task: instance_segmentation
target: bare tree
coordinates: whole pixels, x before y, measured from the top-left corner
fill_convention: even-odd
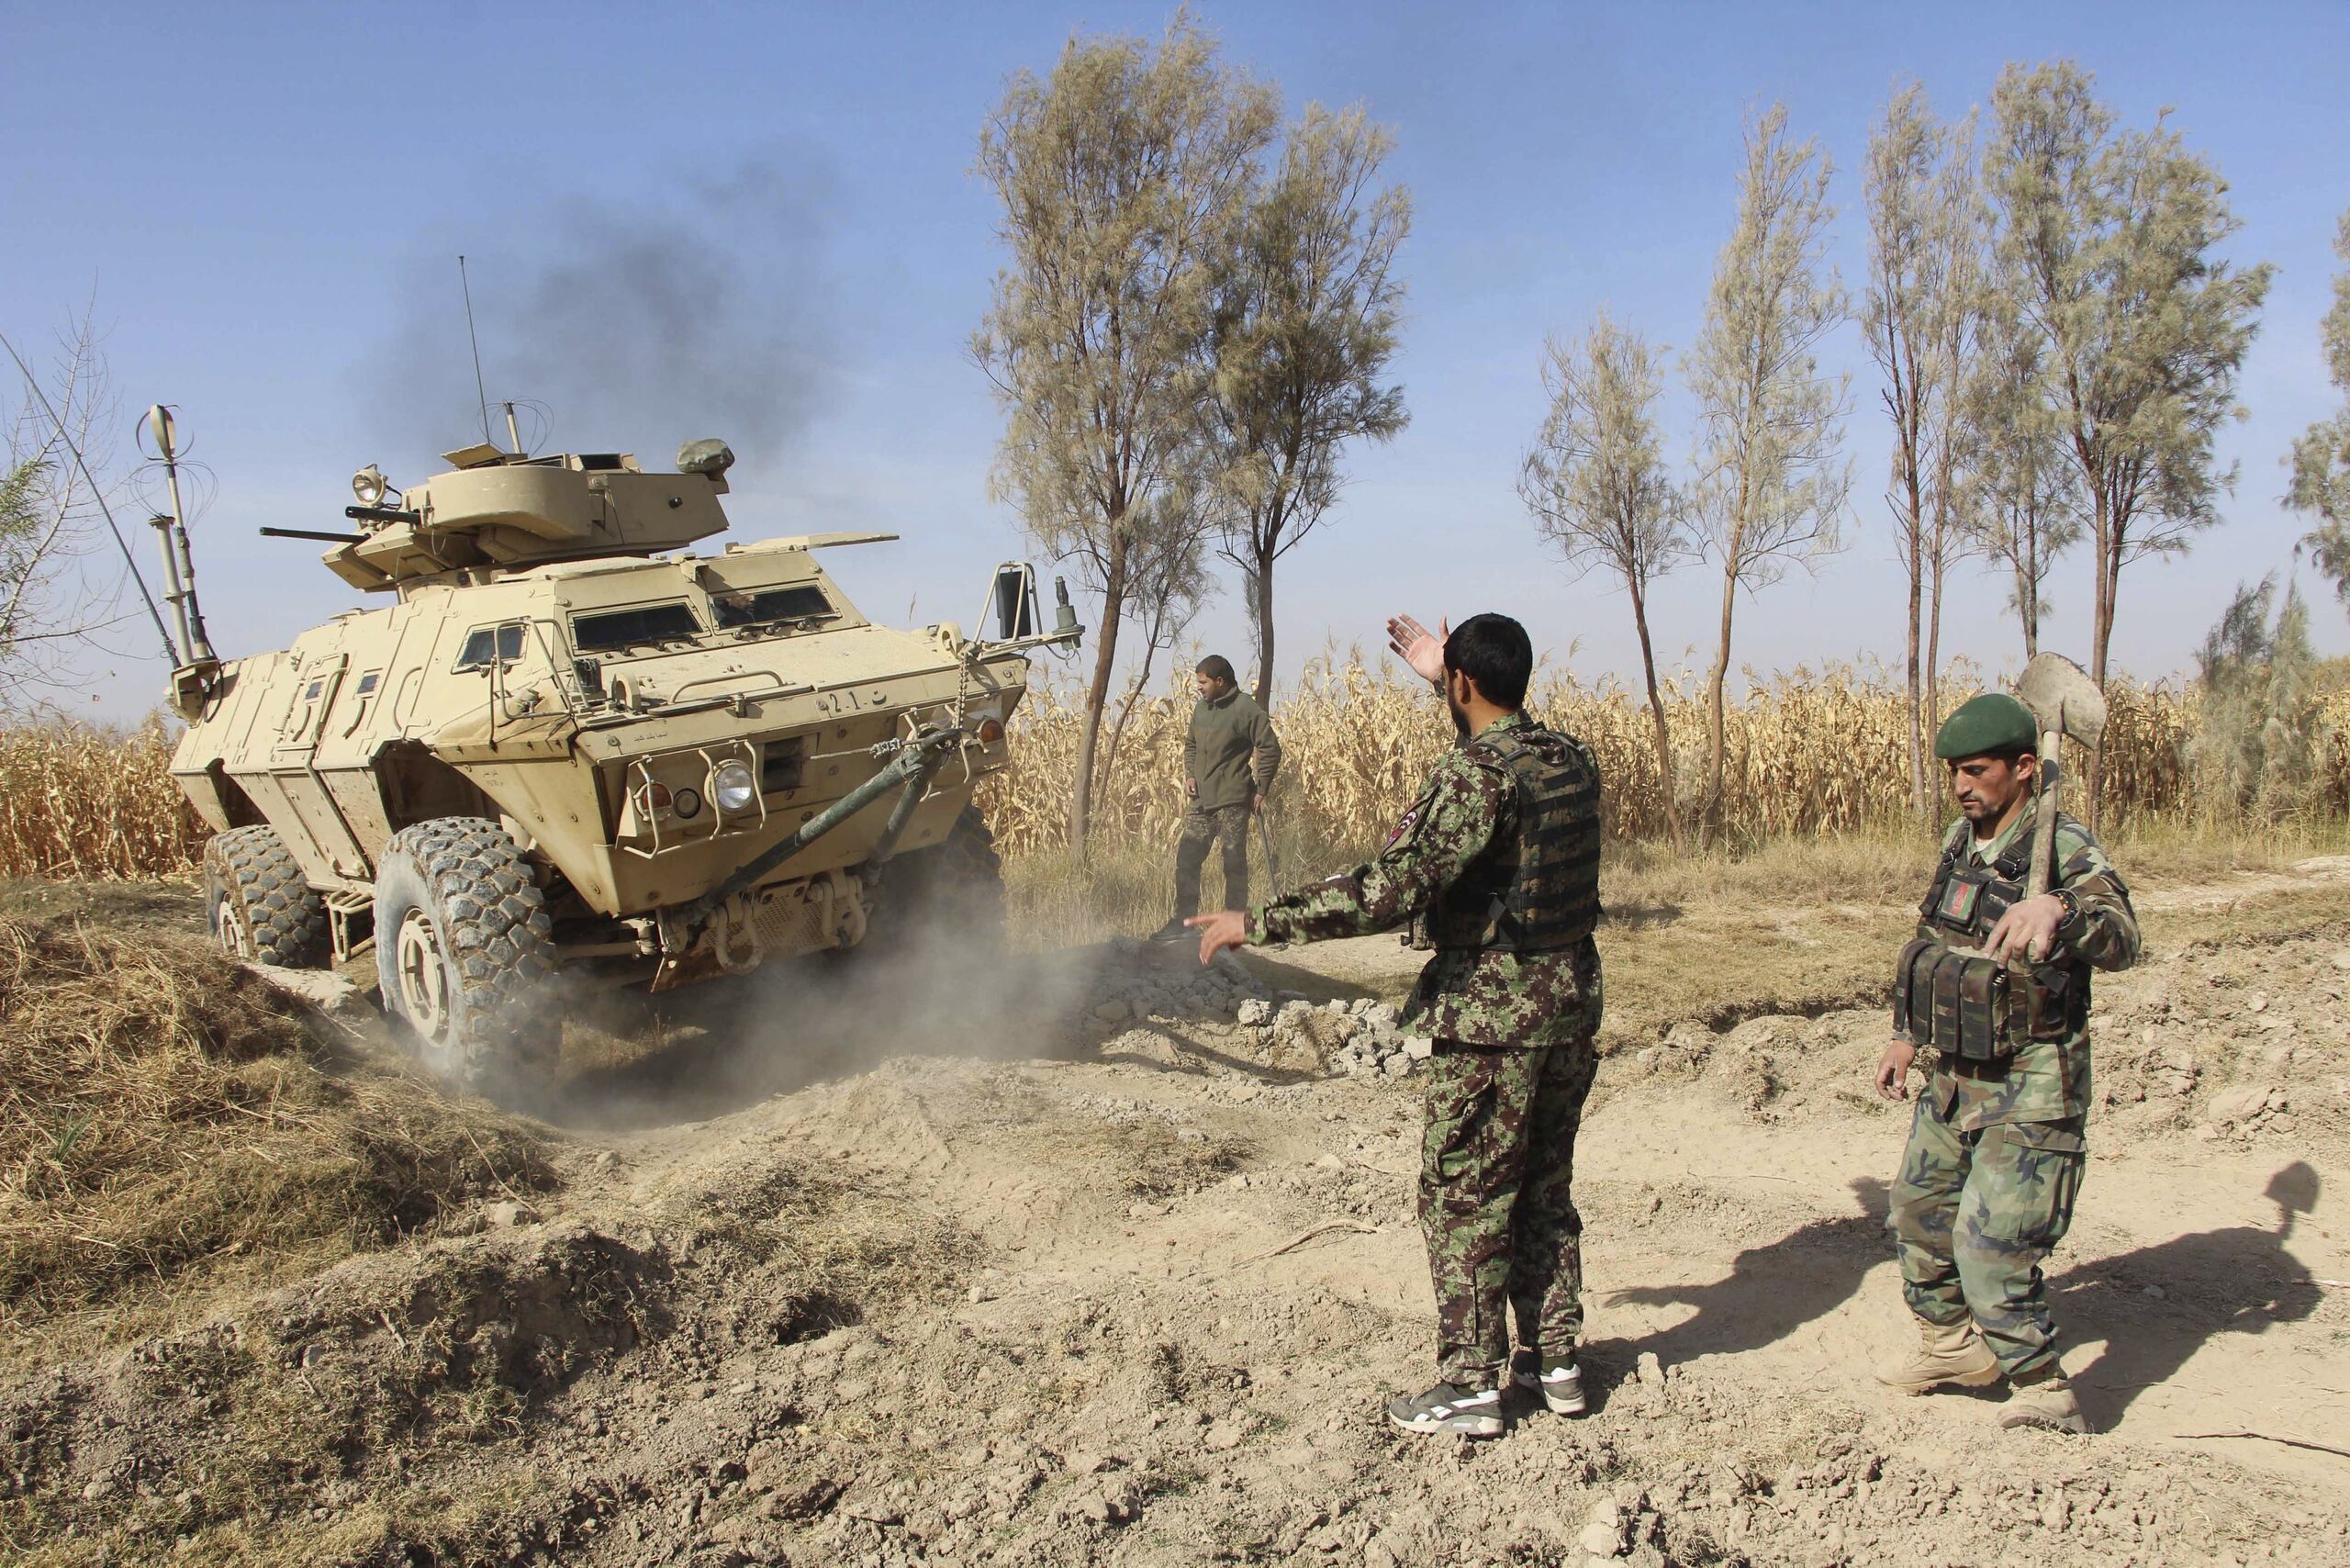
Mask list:
[[[2321,570],[2333,580],[2343,601],[2350,604],[2350,407],[2329,420],[2314,423],[2296,442],[2290,458],[2291,482],[2286,499],[2288,506],[2314,516],[2318,523],[2306,540]],[[2333,302],[2322,321],[2322,342],[2330,377],[2335,387],[2350,395],[2350,269],[2333,279]],[[2333,245],[2337,255],[2350,264],[2350,213],[2344,213]]]
[[[1625,586],[1638,635],[1668,830],[1677,844],[1683,836],[1669,736],[1658,686],[1647,609],[1651,585],[1695,550],[1685,528],[1683,503],[1667,473],[1652,409],[1662,391],[1662,353],[1634,331],[1619,328],[1602,310],[1580,342],[1547,343],[1542,380],[1551,398],[1550,410],[1521,468],[1518,489],[1542,536],[1559,549],[1574,578],[1602,567]]]
[[[1840,446],[1850,378],[1822,372],[1816,358],[1819,343],[1847,314],[1846,296],[1823,254],[1834,209],[1828,200],[1830,162],[1815,140],[1788,145],[1783,105],[1747,121],[1736,228],[1718,257],[1703,328],[1687,367],[1700,420],[1695,501],[1702,539],[1723,573],[1718,644],[1710,680],[1709,765],[1700,814],[1709,826],[1718,823],[1725,774],[1725,689],[1737,593],[1775,583],[1789,562],[1808,562],[1834,547],[1852,476]]]
[[[1102,722],[1136,583],[1136,554],[1163,532],[1204,530],[1209,514],[1194,494],[1207,433],[1215,280],[1225,274],[1279,112],[1272,89],[1219,63],[1215,41],[1180,13],[1158,45],[1132,38],[1071,39],[1047,82],[1017,73],[980,139],[978,166],[1003,204],[1001,235],[1012,254],[973,350],[1009,413],[992,487],[1019,505],[1029,531],[1056,558],[1071,561],[1103,604],[1071,789],[1070,839],[1085,843]]]
[[[7,447],[0,465],[0,712],[20,713],[41,707],[77,678],[72,656],[115,621],[114,573],[89,554],[98,539],[100,498],[73,452],[77,447],[92,473],[106,473],[116,413],[91,318],[86,313],[62,335],[47,363],[28,367],[44,385],[28,386],[4,417]]]
[[[1274,566],[1321,519],[1340,489],[1339,450],[1348,440],[1391,440],[1407,422],[1401,386],[1384,379],[1397,339],[1404,287],[1393,273],[1393,255],[1410,228],[1410,196],[1401,185],[1372,190],[1393,138],[1356,106],[1337,114],[1311,105],[1287,135],[1279,166],[1253,202],[1224,290],[1216,333],[1217,481],[1225,511],[1225,554],[1243,570],[1259,657],[1254,693],[1260,704],[1270,700],[1275,645],[1273,602]]]
[[[2237,411],[2236,377],[2273,271],[2266,263],[2240,269],[2212,254],[2241,225],[2226,203],[2227,184],[2210,163],[2189,151],[2161,118],[2145,132],[2117,130],[2113,114],[2092,95],[2093,77],[2070,61],[2005,68],[1994,94],[1995,131],[1986,160],[1986,181],[2003,219],[2000,242],[2008,273],[2020,284],[2023,316],[2046,344],[2047,384],[2067,449],[2081,476],[2096,569],[2090,673],[2104,682],[2123,567],[2142,557],[2186,551],[2195,533],[2219,521],[2215,501],[2235,476],[2214,467],[2213,435]]]

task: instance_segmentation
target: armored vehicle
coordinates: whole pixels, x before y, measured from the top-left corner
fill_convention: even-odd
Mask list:
[[[205,897],[216,939],[230,954],[282,966],[337,963],[373,948],[385,1009],[408,1025],[427,1063],[453,1085],[484,1088],[542,1070],[560,1017],[591,980],[666,989],[800,954],[910,941],[924,924],[958,940],[985,940],[1002,917],[994,851],[971,797],[978,780],[1006,764],[1004,727],[1024,694],[1035,649],[1073,644],[1080,634],[1062,588],[1055,630],[1042,631],[1031,570],[1007,565],[989,586],[984,638],[949,622],[905,632],[868,622],[831,577],[825,554],[896,536],[834,532],[684,552],[724,531],[729,450],[699,441],[681,450],[677,472],[645,472],[630,454],[523,455],[487,444],[447,454],[451,471],[397,491],[372,465],[354,477],[353,532],[324,533],[327,568],[387,604],[335,617],[283,649],[222,663],[185,633],[173,703],[185,722],[172,771],[215,834],[204,854]]]

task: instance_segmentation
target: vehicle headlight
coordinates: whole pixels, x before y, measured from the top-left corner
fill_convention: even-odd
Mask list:
[[[372,464],[354,474],[352,483],[352,493],[360,504],[371,507],[378,505],[389,490],[388,482],[377,467]]]
[[[738,812],[752,807],[757,801],[757,782],[749,767],[740,761],[728,761],[718,766],[710,776],[710,794],[722,812]]]

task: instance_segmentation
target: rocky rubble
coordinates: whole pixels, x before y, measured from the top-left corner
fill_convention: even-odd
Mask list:
[[[1319,1072],[1364,1080],[1402,1079],[1433,1053],[1430,1040],[1404,1032],[1396,1007],[1372,997],[1315,1002],[1302,992],[1270,988],[1227,956],[1203,969],[1188,961],[1189,948],[1158,947],[1130,938],[1111,943],[1093,969],[1083,1000],[1085,1020],[1096,1028],[1125,1029],[1139,1025],[1176,1025],[1241,1033],[1252,1057],[1277,1065],[1302,1065]]]

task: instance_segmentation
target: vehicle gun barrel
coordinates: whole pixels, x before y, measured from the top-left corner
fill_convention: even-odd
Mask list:
[[[365,536],[356,533],[281,528],[263,525],[258,530],[259,533],[266,537],[286,538],[341,543],[357,543]]]

